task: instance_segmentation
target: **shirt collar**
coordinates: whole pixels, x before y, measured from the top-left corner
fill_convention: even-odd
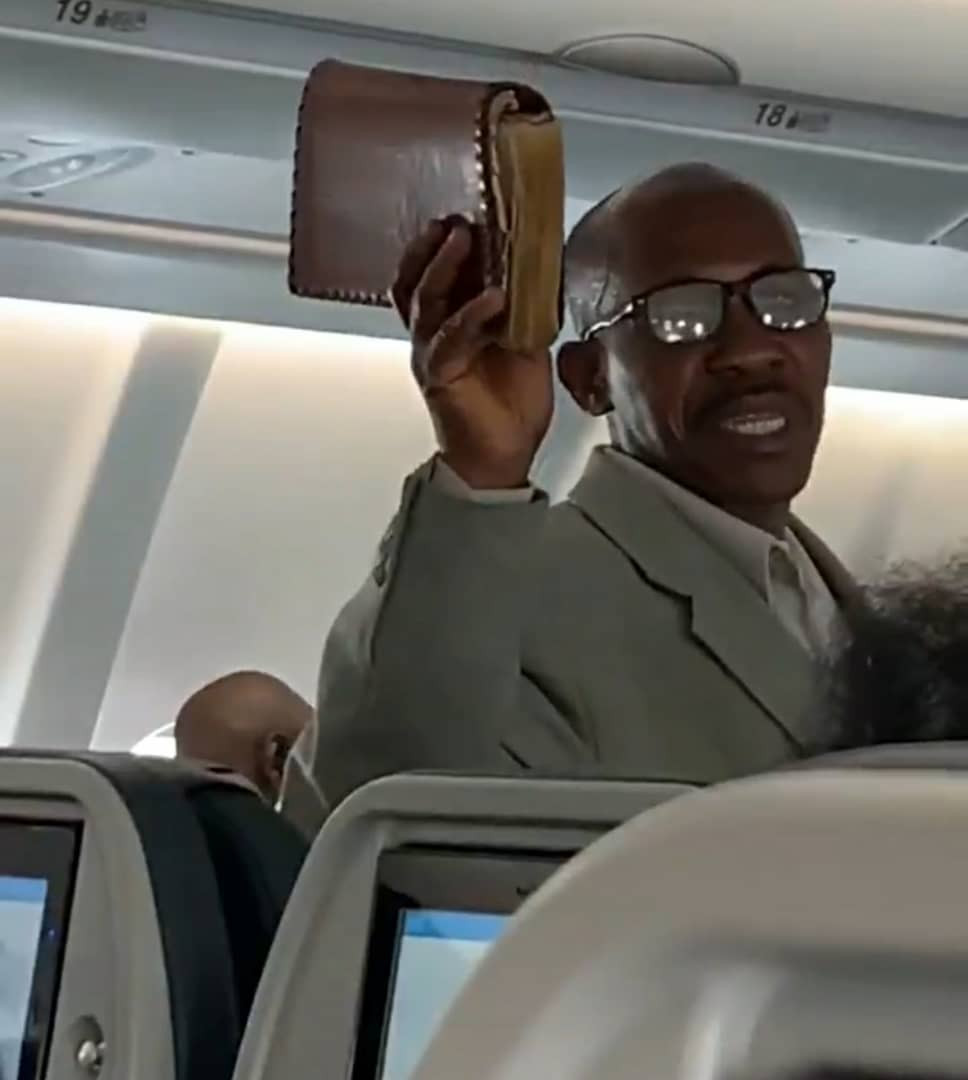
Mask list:
[[[231,768],[222,764],[194,758],[190,763],[204,772],[219,776],[219,778],[245,789],[263,798],[261,793],[254,783]]]
[[[613,448],[608,448],[604,451],[640,480],[652,484],[694,528],[715,545],[757,589],[767,602],[771,599],[770,560],[775,551],[790,559],[799,576],[799,545],[791,530],[787,527],[783,540],[727,512],[678,484],[630,455]]]

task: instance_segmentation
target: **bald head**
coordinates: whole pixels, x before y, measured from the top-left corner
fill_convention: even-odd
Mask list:
[[[268,674],[247,671],[230,674],[209,684],[191,696],[179,712],[175,726],[177,757],[210,762],[228,767],[251,781],[270,802],[277,801],[287,757],[296,740],[313,718],[312,707],[285,683]]]
[[[800,251],[799,235],[789,212],[766,192],[735,175],[706,163],[687,163],[669,167],[645,179],[624,186],[600,201],[576,224],[569,237],[565,255],[565,295],[575,329],[581,334],[599,320],[613,314],[616,307],[629,299],[641,263],[648,261],[649,249],[654,241],[658,258],[670,226],[694,227],[733,214],[773,217],[789,235],[796,250]]]

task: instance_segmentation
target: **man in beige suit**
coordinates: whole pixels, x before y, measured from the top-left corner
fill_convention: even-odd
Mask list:
[[[805,269],[798,235],[787,212],[764,193],[709,166],[681,166],[617,192],[585,217],[568,240],[565,294],[579,339],[560,350],[557,373],[582,410],[608,417],[612,446],[596,449],[569,500],[555,507],[529,485],[529,470],[552,416],[552,371],[546,355],[508,355],[487,334],[505,299],[490,289],[455,313],[448,297],[471,244],[466,229],[435,224],[405,257],[393,295],[411,330],[413,367],[437,433],[440,453],[407,478],[399,511],[380,547],[375,569],[333,625],[323,659],[312,772],[331,805],[380,774],[411,770],[587,772],[709,782],[768,768],[796,756],[812,741],[809,707],[818,659],[831,639],[852,583],[835,558],[789,509],[808,479],[822,424],[832,340],[825,319],[832,273]]]

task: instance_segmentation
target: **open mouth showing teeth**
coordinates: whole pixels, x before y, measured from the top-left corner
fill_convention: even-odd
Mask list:
[[[728,431],[745,436],[760,437],[775,434],[785,429],[788,423],[786,417],[774,414],[757,414],[731,417],[721,421],[721,427]]]

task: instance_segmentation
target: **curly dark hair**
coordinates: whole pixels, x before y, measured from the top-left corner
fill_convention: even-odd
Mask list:
[[[865,589],[865,600],[847,616],[845,636],[830,668],[825,684],[822,746],[817,749],[838,750],[878,744],[968,739],[968,554],[958,554],[933,567],[914,563],[899,564],[883,580]]]

